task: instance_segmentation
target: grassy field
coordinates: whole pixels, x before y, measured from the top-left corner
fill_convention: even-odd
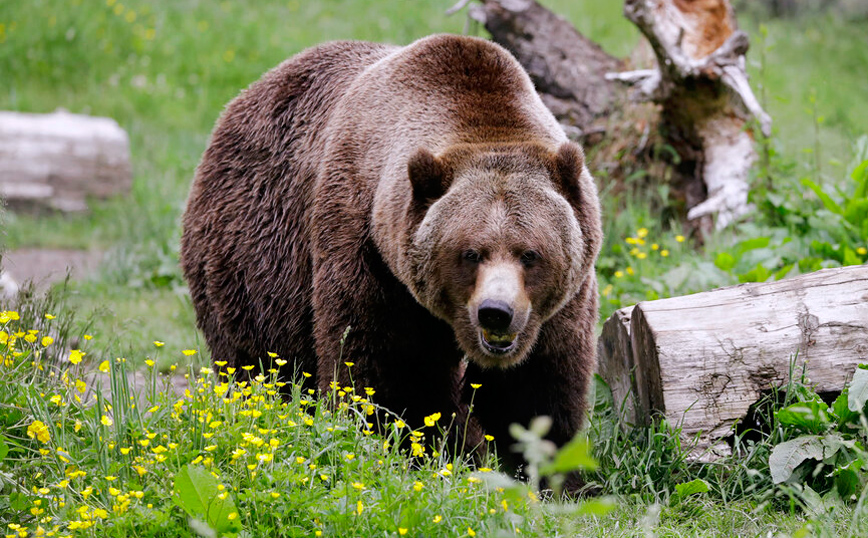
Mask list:
[[[177,262],[181,214],[193,172],[223,105],[267,70],[306,47],[329,39],[365,39],[403,44],[433,32],[462,32],[464,17],[443,15],[450,2],[431,0],[396,2],[329,0],[318,2],[253,0],[249,2],[77,0],[34,0],[26,2],[0,2],[0,109],[44,113],[62,107],[74,112],[114,117],[130,134],[135,180],[130,196],[94,203],[91,214],[76,217],[4,215],[1,240],[5,248],[54,247],[106,250],[108,259],[96,275],[58,291],[63,307],[52,312],[77,321],[71,331],[93,335],[86,364],[95,369],[98,358],[128,357],[130,365],[141,365],[150,356],[158,370],[169,371],[173,363],[208,363]],[[770,168],[756,172],[774,177],[773,190],[757,189],[758,216],[696,248],[675,223],[660,222],[645,202],[661,192],[635,192],[621,200],[604,199],[607,239],[599,266],[604,313],[643,299],[694,292],[711,287],[868,260],[868,228],[847,227],[799,182],[808,177],[843,202],[852,193],[857,141],[868,129],[868,44],[863,23],[819,15],[808,20],[762,20],[756,16],[740,20],[753,39],[748,64],[754,86],[775,121]],[[680,503],[671,500],[675,484],[708,475],[673,461],[681,452],[670,433],[642,430],[597,454],[605,473],[631,472],[641,484],[623,485],[613,479],[599,480],[601,491],[619,496],[616,510],[606,516],[580,516],[576,521],[529,508],[523,515],[533,535],[557,535],[562,525],[580,525],[582,535],[753,535],[797,532],[808,519],[816,518],[815,534],[847,534],[852,514],[850,507],[822,516],[792,509],[787,497],[764,481],[759,493],[730,493],[747,487],[752,475],[732,461],[712,485],[715,492]],[[554,0],[545,3],[614,55],[627,56],[641,37],[621,15],[620,3],[585,0]],[[455,504],[450,536],[464,534],[462,510],[490,509],[488,498],[474,506]],[[617,452],[632,446],[646,447],[648,457],[629,460],[633,468],[617,471]],[[596,417],[591,425],[603,429],[617,420]],[[177,508],[166,507],[165,517],[178,522]],[[655,474],[670,469],[673,478],[664,482]],[[398,472],[397,484],[416,480]],[[191,359],[181,352],[189,348],[200,350]],[[155,355],[153,341],[166,342]],[[378,534],[398,531],[372,526]],[[445,497],[462,497],[456,490]]]

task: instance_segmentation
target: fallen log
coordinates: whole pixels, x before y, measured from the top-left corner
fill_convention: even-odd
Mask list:
[[[612,393],[613,401],[622,423],[631,425],[637,422],[637,411],[647,407],[640,405],[635,401],[638,396],[630,331],[630,325],[633,306],[618,310],[604,323],[601,334],[598,340],[598,373],[607,383]]]
[[[621,311],[608,321],[599,345],[599,372],[614,390],[632,387],[633,412],[639,421],[658,414],[680,428],[685,442],[697,440],[696,453],[708,459],[731,452],[727,440],[736,424],[745,417],[750,407],[768,390],[786,385],[792,360],[796,371],[804,371],[818,393],[839,393],[849,380],[858,364],[868,362],[868,265],[824,270],[776,282],[746,284],[680,297],[639,303],[628,312]],[[611,326],[623,323],[624,316],[629,316],[629,347]]]
[[[65,111],[58,111],[51,114],[31,114],[11,112],[0,112],[0,198],[4,198],[10,209],[38,211],[47,209],[71,212],[87,210],[87,197],[104,198],[129,192],[132,182],[129,142],[126,132],[112,119],[72,114]]]

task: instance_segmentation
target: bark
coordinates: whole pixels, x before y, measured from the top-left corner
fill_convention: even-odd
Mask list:
[[[647,403],[640,404],[634,400],[639,397],[635,375],[632,345],[630,334],[630,324],[633,307],[627,307],[616,312],[604,323],[601,335],[598,340],[598,373],[607,383],[611,390],[615,407],[622,419],[621,424],[635,424],[638,418],[637,414],[648,407]]]
[[[11,209],[42,210],[46,209],[72,212],[87,210],[87,197],[105,198],[129,192],[132,181],[128,136],[114,120],[77,115],[62,111],[49,114],[29,114],[10,112],[0,112],[0,197],[4,198]]]
[[[485,0],[471,6],[470,16],[484,24],[494,40],[512,52],[530,74],[545,103],[571,134],[593,144],[586,135],[606,130],[607,142],[616,147],[605,156],[629,160],[644,152],[651,131],[658,133],[655,141],[675,149],[679,157],[673,161],[675,194],[686,202],[688,219],[707,221],[716,214],[716,226],[721,229],[751,209],[748,205],[748,173],[756,158],[750,124],[751,116],[756,117],[764,133],[768,134],[771,122],[751,91],[744,68],[748,37],[737,29],[729,0],[625,0],[625,14],[642,31],[653,49],[658,68],[621,72],[625,64],[609,55],[576,31],[572,25],[549,11],[534,0]],[[659,106],[659,114],[651,114],[631,101],[650,101]],[[653,163],[637,167],[657,176],[666,175]],[[629,96],[620,85],[631,86],[636,90]],[[605,166],[611,177],[612,166]],[[624,128],[634,124],[638,129]]]
[[[646,97],[662,106],[662,128],[687,167],[695,166],[697,176],[706,186],[707,198],[699,204],[692,204],[687,216],[692,220],[716,214],[716,228],[721,229],[748,211],[749,171],[756,159],[749,122],[751,116],[756,117],[765,135],[770,135],[771,119],[761,108],[748,83],[745,67],[745,54],[748,48],[748,36],[737,29],[733,10],[728,0],[625,0],[625,14],[643,33],[653,48],[659,69],[652,73],[619,75],[618,79],[641,85],[641,91]]]
[[[600,373],[612,387],[630,386],[622,365],[629,364],[631,359],[618,354],[632,352],[632,366],[635,371],[635,399],[638,418],[660,413],[673,425],[680,425],[684,442],[690,442],[698,436],[697,454],[702,453],[709,459],[730,452],[726,439],[765,390],[786,385],[790,371],[790,361],[795,360],[794,371],[800,373],[805,366],[807,376],[817,392],[841,392],[858,364],[868,361],[868,266],[854,266],[821,271],[772,283],[746,284],[687,296],[640,303],[630,311],[630,346],[608,346],[612,353],[600,353]],[[626,313],[622,313],[606,324],[620,323]]]

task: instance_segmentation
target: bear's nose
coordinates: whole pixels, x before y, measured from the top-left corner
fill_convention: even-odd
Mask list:
[[[498,332],[506,332],[511,324],[514,312],[512,307],[506,303],[498,300],[486,299],[481,304],[478,311],[478,317],[480,325],[486,329]]]

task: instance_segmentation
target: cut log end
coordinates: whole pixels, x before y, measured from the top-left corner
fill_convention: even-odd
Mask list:
[[[628,311],[619,311],[605,325],[599,348],[599,372],[616,393],[635,381],[633,397],[619,397],[635,402],[637,417],[663,416],[672,426],[679,426],[685,443],[698,439],[695,452],[710,460],[727,452],[726,445],[735,425],[744,418],[750,408],[766,390],[787,385],[792,360],[798,373],[804,367],[811,384],[819,392],[840,392],[860,363],[868,362],[868,265],[825,270],[776,282],[747,284],[681,297],[640,303]],[[616,332],[629,316],[629,347],[620,344],[626,337]],[[625,374],[625,365],[632,364],[633,378]]]

